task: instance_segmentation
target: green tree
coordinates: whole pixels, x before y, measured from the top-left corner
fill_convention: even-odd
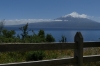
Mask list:
[[[39,30],[38,36],[42,37],[40,38],[45,38],[45,34],[44,30]]]
[[[45,42],[45,34],[44,30],[39,30],[38,35],[38,39],[39,37],[40,42]]]
[[[50,34],[47,34],[46,37],[46,42],[55,42],[55,38]]]
[[[2,33],[2,31],[4,27],[4,21],[6,20],[2,20],[1,22],[0,20],[0,36]]]
[[[28,33],[28,22],[27,24],[20,28],[19,28],[22,32],[21,37],[22,35],[22,39],[26,39],[24,38],[27,37]]]
[[[2,30],[3,37],[8,38],[14,38],[15,36],[14,35],[16,34],[14,30],[9,30],[3,29],[5,30]]]
[[[58,41],[60,42],[67,42],[67,38],[64,36],[62,36],[61,40]]]
[[[0,40],[3,40],[1,41],[0,42],[15,42],[15,34],[16,34],[14,30],[8,30],[4,29],[3,31],[2,29],[2,37],[1,35]]]

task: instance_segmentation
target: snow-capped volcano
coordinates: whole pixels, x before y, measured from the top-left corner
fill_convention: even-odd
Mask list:
[[[78,14],[77,12],[73,12],[71,13],[61,17],[57,18],[57,20],[70,21],[77,22],[75,21],[80,22],[84,21],[87,22],[94,21],[88,18],[90,17],[85,14]]]
[[[85,14],[78,14],[77,12],[73,12],[64,16],[63,17],[65,18],[70,16],[76,18],[87,18],[89,17]]]
[[[100,23],[99,23],[88,18],[88,16],[84,14],[78,14],[77,12],[73,12],[69,14],[55,19],[53,20],[51,20],[48,22],[43,21],[41,22],[29,23],[29,28],[34,29],[32,28],[45,29],[52,29],[50,28],[55,29],[100,29]],[[16,25],[16,27],[20,27],[23,25]],[[10,26],[11,28],[13,27],[11,26]],[[15,28],[15,25],[14,26]]]

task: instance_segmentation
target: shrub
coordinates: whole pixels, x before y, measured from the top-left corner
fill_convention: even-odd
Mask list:
[[[46,37],[46,42],[55,42],[55,38],[50,34],[47,34]]]
[[[26,57],[26,61],[34,61],[43,60],[44,56],[45,58],[45,53],[42,51],[32,51],[28,53]]]

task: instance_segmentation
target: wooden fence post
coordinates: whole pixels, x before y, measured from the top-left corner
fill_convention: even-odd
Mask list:
[[[81,33],[82,32],[77,32],[74,38],[75,46],[78,48],[74,49],[74,58],[76,58],[78,63],[76,63],[78,64],[74,66],[83,66],[83,37]]]

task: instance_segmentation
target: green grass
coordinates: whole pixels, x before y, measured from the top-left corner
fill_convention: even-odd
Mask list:
[[[1,52],[0,55],[0,63],[5,63],[18,62],[22,62],[26,61],[26,59],[29,53],[33,52],[34,51],[21,52],[17,51],[19,52]],[[53,59],[65,57],[73,56],[73,54],[72,50],[56,50],[52,51],[43,51],[45,55],[43,58],[44,59]]]
[[[19,62],[25,62],[28,54],[31,52],[34,52],[32,51],[21,52],[17,51],[19,52],[1,52],[0,55],[0,63],[6,63]],[[47,51],[43,51],[45,55],[43,58],[44,59],[51,59],[64,58],[72,57],[74,54],[73,50],[55,50],[53,51],[49,50],[51,51],[45,50]],[[83,54],[86,55],[95,55],[100,54],[100,48],[99,47],[97,48],[85,48]],[[100,62],[92,62],[90,63],[85,63],[84,66],[100,66]]]
[[[100,55],[100,47],[94,47],[96,48],[93,47],[91,48],[85,48],[83,53],[85,54],[83,55]],[[100,62],[98,61],[99,62],[94,62],[84,63],[84,66],[100,66]]]

